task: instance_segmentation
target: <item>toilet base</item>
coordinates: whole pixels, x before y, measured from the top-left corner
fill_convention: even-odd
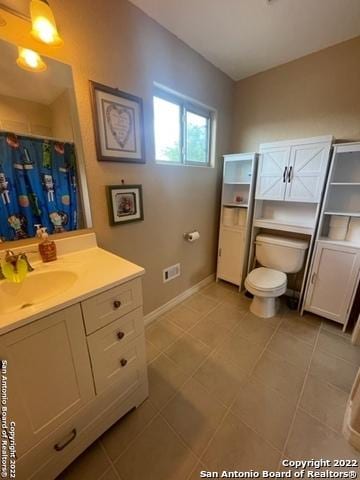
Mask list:
[[[253,300],[250,306],[250,311],[255,315],[262,318],[270,318],[276,315],[278,310],[279,302],[278,298],[274,297],[266,297],[254,296]]]

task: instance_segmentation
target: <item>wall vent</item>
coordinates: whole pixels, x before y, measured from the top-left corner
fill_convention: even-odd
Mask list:
[[[166,283],[180,276],[181,274],[181,268],[180,263],[175,265],[174,265],[167,268],[163,270],[163,282]]]

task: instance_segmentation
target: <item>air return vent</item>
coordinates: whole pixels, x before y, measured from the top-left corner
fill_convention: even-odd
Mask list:
[[[180,263],[175,265],[174,265],[167,268],[163,270],[163,282],[166,283],[180,276],[181,274],[181,268]]]

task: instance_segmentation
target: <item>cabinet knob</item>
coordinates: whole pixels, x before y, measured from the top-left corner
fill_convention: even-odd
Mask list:
[[[125,367],[127,364],[127,360],[123,358],[123,359],[120,360],[120,363],[121,367]]]
[[[121,301],[117,300],[116,299],[113,303],[113,305],[115,309],[119,309],[121,306]]]
[[[124,338],[125,334],[124,332],[120,331],[117,333],[117,338],[120,340]]]

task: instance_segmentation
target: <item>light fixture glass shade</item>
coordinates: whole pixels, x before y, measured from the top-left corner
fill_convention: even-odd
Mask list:
[[[57,29],[53,13],[49,5],[46,0],[31,0],[30,9],[32,25],[31,35],[40,42],[53,46],[59,46],[63,44],[63,41],[60,36]]]
[[[42,72],[46,70],[47,66],[46,64],[38,53],[32,50],[21,47],[18,47],[18,52],[19,54],[16,62],[19,67],[28,71],[35,72]]]

